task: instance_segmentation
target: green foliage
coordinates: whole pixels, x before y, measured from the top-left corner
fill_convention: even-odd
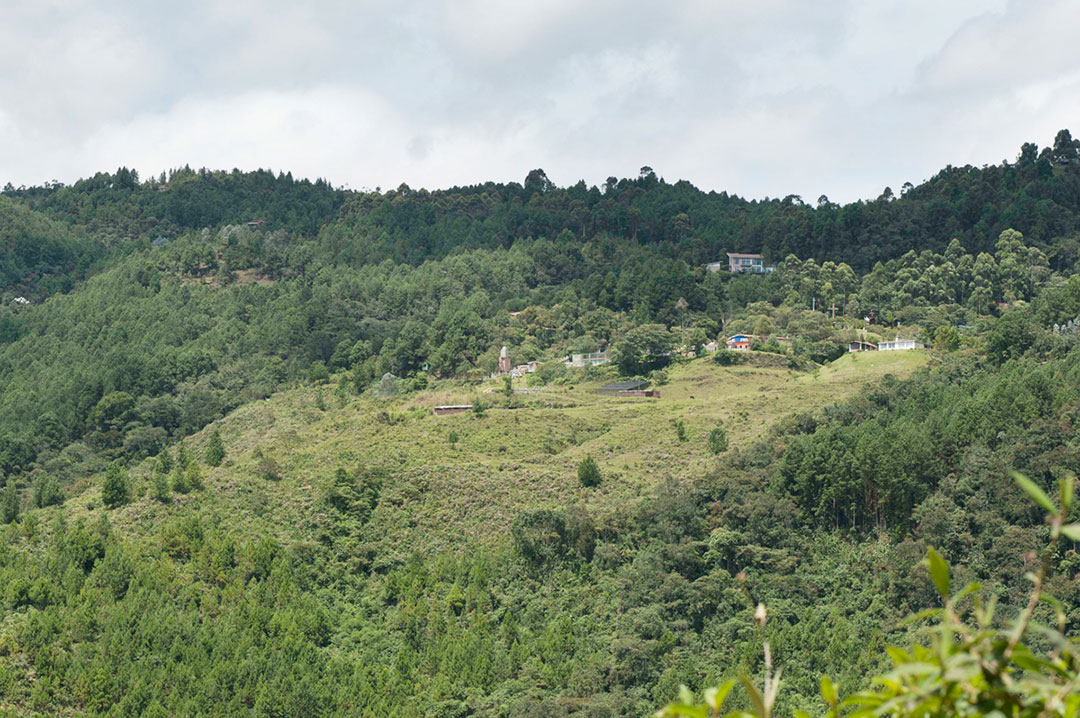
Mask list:
[[[32,485],[32,502],[35,507],[42,508],[63,503],[64,499],[64,495],[56,478],[50,474],[44,472],[40,472],[33,478]]]
[[[205,453],[205,459],[207,464],[212,467],[216,467],[220,466],[226,455],[224,445],[219,430],[215,429],[210,436]]]
[[[152,476],[152,494],[154,499],[162,503],[168,503],[172,500],[170,483],[168,475],[164,470],[160,470],[156,466]]]
[[[113,462],[106,471],[102,488],[102,502],[107,508],[114,509],[126,504],[130,501],[130,488],[126,471],[118,462]]]
[[[728,447],[728,438],[725,429],[721,426],[716,426],[709,433],[707,441],[708,447],[710,452],[717,455],[727,451]]]
[[[197,462],[192,461],[185,473],[185,483],[191,490],[196,491],[202,490],[204,486],[201,469]]]
[[[685,423],[682,419],[675,420],[676,437],[680,443],[685,443],[688,439]]]
[[[7,524],[17,520],[20,512],[20,500],[19,493],[15,484],[14,478],[8,478],[0,496],[0,524]]]
[[[925,546],[952,562],[949,587],[978,579],[1006,610],[1023,610],[1024,557],[1048,529],[1003,473],[1021,467],[1042,493],[1076,463],[1076,337],[1058,327],[1080,316],[1080,285],[1066,277],[1078,260],[1078,166],[1071,137],[1050,148],[1025,147],[1019,162],[984,168],[950,168],[893,200],[810,206],[793,197],[751,202],[663,180],[646,168],[635,178],[559,189],[536,170],[523,182],[427,191],[347,192],[280,174],[179,170],[144,183],[126,167],[65,186],[5,190],[0,206],[0,281],[30,304],[0,306],[0,464],[9,484],[33,486],[46,473],[75,498],[110,462],[162,458],[150,481],[154,497],[169,495],[170,447],[244,404],[239,430],[260,414],[254,403],[280,389],[339,373],[339,403],[375,384],[375,393],[328,417],[296,410],[322,430],[372,418],[383,439],[358,447],[334,429],[336,461],[387,461],[388,471],[329,472],[286,443],[266,449],[288,459],[298,481],[253,484],[226,466],[220,490],[155,511],[131,510],[112,528],[79,522],[96,495],[27,516],[0,541],[0,695],[23,711],[80,714],[643,715],[686,683],[699,687],[745,673],[728,695],[711,694],[727,711],[830,712],[887,667],[882,645],[912,643],[924,628],[899,625],[901,616],[936,599]],[[913,332],[964,325],[966,353],[936,357],[941,366],[908,382],[888,381],[822,413],[790,419],[748,450],[764,419],[799,407],[796,393],[832,382],[829,368],[759,398],[769,406],[762,416],[718,409],[683,415],[687,435],[710,430],[719,415],[741,448],[712,473],[692,450],[669,458],[634,449],[642,434],[673,416],[636,405],[614,419],[575,397],[571,432],[556,400],[521,401],[530,418],[513,437],[502,422],[468,421],[468,446],[438,457],[440,432],[395,397],[443,378],[478,379],[493,372],[497,346],[545,362],[529,386],[608,380],[607,369],[566,371],[561,355],[613,347],[622,370],[654,378],[677,344],[693,349],[721,329],[769,335],[759,348],[789,352],[791,366],[838,357],[854,332],[841,328],[870,313]],[[622,480],[586,494],[596,519],[568,503],[577,491],[528,453],[531,446],[558,456],[585,436],[605,456],[630,456]],[[758,600],[778,609],[762,632],[785,658],[784,691],[772,694],[737,579],[742,571]],[[1076,523],[1062,523],[1051,575],[1072,635],[1076,630]],[[703,264],[740,249],[784,260],[773,274],[743,277],[702,271]],[[760,375],[775,357],[718,353],[715,362],[756,366],[715,372],[718,381]],[[282,472],[268,455],[240,450],[230,463],[275,482]],[[195,490],[201,468],[181,445],[178,482]],[[449,550],[431,536],[460,527],[460,541]],[[267,403],[286,427],[295,407]],[[400,432],[423,462],[388,439]],[[968,356],[986,346],[995,367]],[[1034,616],[1042,624],[1054,611],[1047,603]]]
[[[256,475],[260,478],[266,481],[279,481],[281,478],[281,471],[277,462],[273,457],[267,456],[263,456],[259,458],[256,468]]]
[[[949,352],[956,351],[960,345],[960,339],[959,334],[956,328],[952,326],[940,326],[935,331],[933,339],[933,345],[935,349]]]
[[[580,484],[584,487],[589,488],[597,486],[601,483],[602,478],[598,464],[591,455],[588,455],[580,461],[577,468],[577,476]]]
[[[517,553],[531,566],[538,567],[568,560],[591,560],[596,544],[595,529],[590,517],[578,508],[564,512],[544,510],[524,513],[517,518],[511,528],[511,533]]]
[[[625,375],[645,375],[670,363],[670,354],[675,342],[674,338],[664,325],[657,324],[645,324],[630,330],[615,344],[616,362],[621,373]]]
[[[926,566],[944,606],[920,612],[913,620],[934,620],[929,646],[917,644],[908,649],[887,647],[892,669],[872,679],[866,689],[854,691],[841,701],[836,685],[826,676],[821,677],[820,692],[831,716],[848,715],[859,717],[889,715],[903,718],[932,715],[949,716],[1072,716],[1080,707],[1080,697],[1074,688],[1080,681],[1080,649],[1065,633],[1068,620],[1064,604],[1045,590],[1052,570],[1057,546],[1072,505],[1074,478],[1071,474],[1059,482],[1060,503],[1056,505],[1036,483],[1018,473],[1013,476],[1021,488],[1046,512],[1051,529],[1049,546],[1042,552],[1037,570],[1028,576],[1033,584],[1029,600],[1005,629],[996,618],[996,602],[983,600],[979,583],[972,583],[953,593],[948,562],[933,548],[928,548]],[[708,718],[722,715],[721,707],[735,682],[730,680],[719,687],[706,690],[700,705],[684,685],[678,702],[667,705],[656,714],[660,718]],[[780,672],[773,672],[770,644],[765,640],[764,688],[760,692],[744,672],[738,677],[748,695],[751,710],[727,713],[731,716],[771,717],[780,687]],[[1036,609],[1043,603],[1050,608],[1057,627],[1036,624]],[[759,606],[756,616],[762,629],[765,622],[764,606]],[[795,710],[794,715],[810,715],[805,711]]]
[[[191,492],[193,488],[188,481],[187,471],[181,468],[179,462],[171,474],[170,482],[172,491],[178,494],[186,494]]]
[[[740,363],[742,358],[739,352],[725,349],[720,349],[713,355],[713,359],[716,364],[723,366],[731,366]]]

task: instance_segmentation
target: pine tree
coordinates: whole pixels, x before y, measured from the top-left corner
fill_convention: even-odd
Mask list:
[[[180,444],[178,451],[176,463],[177,467],[181,470],[185,470],[191,462],[193,458],[187,448],[184,444]]]
[[[195,491],[202,490],[204,486],[202,477],[202,473],[198,463],[193,461],[189,465],[185,475],[186,483],[189,489]]]
[[[178,463],[173,472],[171,477],[172,489],[175,493],[182,494],[186,494],[191,490],[186,477],[185,472],[179,463]]]
[[[169,503],[171,500],[171,489],[169,483],[168,475],[163,469],[163,464],[159,461],[152,476],[153,494],[154,499],[163,503]]]
[[[590,455],[584,458],[578,465],[578,477],[582,486],[587,487],[594,487],[600,484],[601,480],[601,476],[599,468],[593,457]]]
[[[226,454],[219,430],[215,429],[211,434],[205,455],[206,463],[210,466],[215,467],[220,466]]]
[[[130,500],[130,488],[126,474],[118,462],[114,462],[107,470],[102,491],[102,500],[107,508],[115,508],[127,504]]]
[[[0,494],[0,524],[7,524],[17,520],[19,512],[19,498],[13,477],[8,479],[2,494]]]

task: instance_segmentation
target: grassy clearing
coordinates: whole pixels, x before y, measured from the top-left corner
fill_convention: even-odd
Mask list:
[[[600,524],[666,480],[694,477],[724,462],[706,449],[708,431],[722,422],[733,449],[758,439],[776,420],[797,412],[812,412],[850,395],[887,374],[905,376],[927,363],[923,351],[849,355],[808,375],[777,367],[719,366],[706,358],[673,366],[660,399],[619,398],[596,393],[603,382],[549,386],[536,393],[506,396],[477,387],[447,382],[425,392],[394,399],[359,398],[339,407],[324,387],[328,410],[317,409],[317,388],[300,387],[245,406],[188,441],[200,458],[209,432],[219,427],[229,456],[219,469],[205,468],[206,490],[162,505],[149,498],[149,462],[131,471],[139,499],[109,516],[115,525],[139,534],[151,533],[166,514],[195,513],[211,525],[219,523],[253,535],[273,535],[288,543],[313,539],[327,480],[337,467],[378,466],[390,472],[372,521],[388,557],[423,550],[498,542],[522,508],[560,507],[575,502],[587,508]],[[577,482],[576,465],[588,453],[598,461],[604,478],[599,488],[585,489]],[[431,408],[444,403],[471,403],[479,397],[490,405],[486,412],[434,417]],[[96,488],[69,502],[64,511],[89,517],[100,509]],[[281,468],[282,479],[273,483],[256,475],[261,455],[273,458]],[[683,421],[687,441],[679,441],[674,423]]]

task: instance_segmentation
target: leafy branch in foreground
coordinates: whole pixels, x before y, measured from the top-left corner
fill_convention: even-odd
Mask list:
[[[874,716],[917,718],[944,716],[986,716],[1020,718],[1074,718],[1080,714],[1080,654],[1076,641],[1065,636],[1066,616],[1063,604],[1043,590],[1061,536],[1080,542],[1080,523],[1066,523],[1073,505],[1075,478],[1071,474],[1059,482],[1057,503],[1034,482],[1018,472],[1012,472],[1017,485],[1046,511],[1051,538],[1041,553],[1038,568],[1024,577],[1033,584],[1029,600],[1014,622],[1004,627],[995,622],[995,600],[982,601],[979,584],[972,583],[953,593],[949,563],[931,547],[925,563],[944,606],[914,615],[909,621],[936,620],[929,646],[915,645],[909,650],[887,647],[893,669],[871,680],[873,687],[840,700],[837,687],[827,676],[821,679],[821,694],[829,708],[828,717],[868,718]],[[745,674],[738,677],[749,698],[750,709],[722,713],[722,707],[736,680],[706,690],[700,703],[684,685],[678,700],[655,713],[658,718],[771,718],[780,681],[780,671],[773,672],[769,643],[764,639],[765,607],[759,604],[754,616],[763,636],[765,662],[762,690]],[[1036,620],[1036,609],[1043,603],[1053,610],[1057,626],[1043,625]],[[809,718],[809,712],[795,710],[794,718]]]

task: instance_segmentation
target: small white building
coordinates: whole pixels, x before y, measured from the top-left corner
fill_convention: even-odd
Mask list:
[[[878,351],[886,351],[907,350],[924,349],[923,343],[912,339],[899,339],[878,342]]]

